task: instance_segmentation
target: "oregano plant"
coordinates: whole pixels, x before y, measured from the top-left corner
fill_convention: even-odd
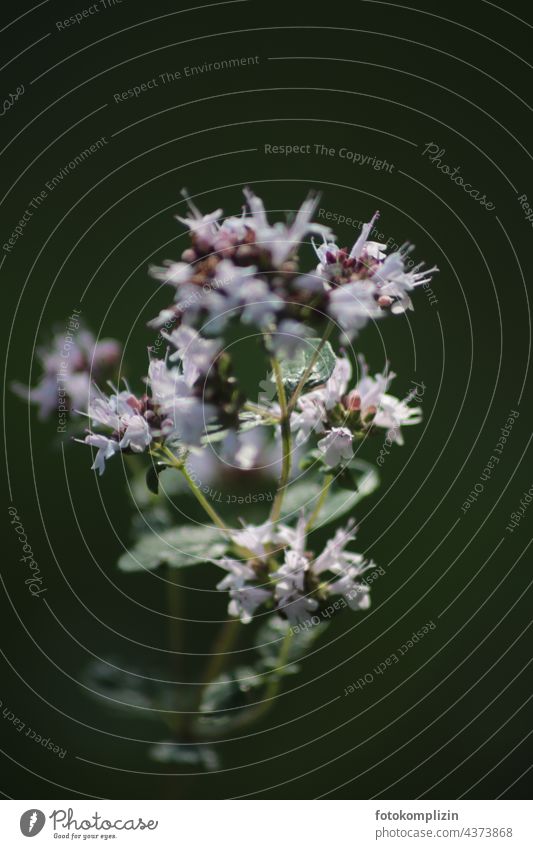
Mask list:
[[[329,228],[313,222],[318,197],[310,194],[290,222],[270,224],[262,200],[246,187],[242,215],[225,217],[220,208],[204,216],[187,196],[188,215],[178,219],[188,230],[191,242],[177,261],[169,260],[149,271],[169,291],[168,305],[148,323],[159,344],[151,346],[146,376],[134,384],[107,385],[105,379],[120,359],[120,344],[112,340],[96,341],[88,331],[80,329],[62,384],[72,423],[81,424],[75,438],[93,453],[92,470],[101,476],[119,453],[126,456],[131,468],[130,488],[143,519],[134,523],[134,540],[117,562],[124,573],[165,569],[168,586],[171,650],[179,655],[187,642],[181,617],[188,594],[178,602],[177,570],[217,569],[214,587],[227,597],[227,615],[194,681],[174,682],[152,679],[150,690],[139,695],[138,704],[163,711],[170,734],[151,750],[154,758],[212,768],[215,754],[194,742],[231,735],[258,722],[275,703],[283,681],[331,621],[331,614],[347,607],[356,614],[369,608],[371,582],[366,577],[380,567],[353,548],[356,537],[354,507],[378,486],[377,472],[363,457],[366,440],[380,431],[389,443],[403,444],[402,429],[422,421],[415,394],[399,399],[388,392],[395,375],[386,364],[380,373],[371,373],[357,342],[365,325],[412,309],[411,294],[429,281],[436,268],[425,270],[411,262],[409,245],[391,253],[371,238],[378,213],[364,226],[352,248],[339,248]],[[40,383],[29,392],[44,418],[57,407],[56,373],[58,339],[39,353],[44,371]],[[242,369],[232,341],[240,334],[252,339],[259,363],[268,365],[254,398],[242,389],[238,375]],[[132,703],[131,682],[121,672],[111,676],[96,665],[87,672],[93,688],[113,695],[114,704]],[[199,503],[204,520],[185,522],[173,505],[186,492]],[[319,261],[316,267],[303,272],[299,260],[309,236]],[[318,545],[315,532],[336,524],[327,543]],[[249,648],[242,663],[236,645]],[[18,395],[29,391],[18,384]]]

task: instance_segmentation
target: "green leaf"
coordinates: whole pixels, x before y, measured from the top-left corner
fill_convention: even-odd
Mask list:
[[[358,486],[355,473],[349,466],[343,466],[335,475],[335,482],[337,486],[352,492],[358,489]]]
[[[182,568],[220,557],[226,552],[227,542],[219,530],[199,525],[181,525],[158,534],[150,533],[144,534],[131,549],[123,554],[118,561],[118,566],[123,571],[130,572],[154,569],[164,564],[174,568]]]
[[[91,696],[101,704],[114,711],[131,715],[139,714],[141,708],[143,717],[161,723],[161,715],[158,711],[175,709],[177,698],[181,709],[187,710],[193,707],[186,702],[191,699],[190,688],[183,686],[179,689],[176,684],[166,680],[167,670],[133,664],[125,659],[112,656],[104,660],[92,660],[81,673],[81,680]]]
[[[259,673],[257,666],[244,667],[240,665],[229,673],[225,673],[207,686],[202,700],[200,710],[206,713],[219,713],[227,711],[234,711],[238,708],[245,707],[249,699],[249,695],[252,691],[261,687],[266,683],[266,678]]]
[[[149,467],[146,472],[146,485],[150,492],[157,495],[159,491],[159,475],[168,467],[166,463],[156,462]]]
[[[302,347],[292,359],[281,359],[280,364],[282,379],[289,395],[295,390],[301,378],[314,357],[321,342],[320,338],[308,338],[304,347]],[[327,381],[331,375],[336,365],[336,356],[330,344],[326,342],[321,349],[317,359],[304,385],[303,390],[309,390]]]
[[[336,520],[351,510],[364,498],[376,490],[379,484],[379,476],[374,466],[362,460],[354,459],[348,465],[354,477],[354,485],[358,487],[352,492],[334,482],[314,524],[314,529]],[[312,512],[323,489],[323,478],[318,479],[308,474],[304,474],[298,481],[289,485],[283,502],[282,513],[283,518],[294,518],[302,508],[308,513]]]

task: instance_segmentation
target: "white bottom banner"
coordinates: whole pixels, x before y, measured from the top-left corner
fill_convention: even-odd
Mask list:
[[[284,848],[301,844],[330,845],[337,839],[344,847],[396,846],[415,847],[464,846],[507,847],[511,849],[532,849],[533,831],[530,819],[530,803],[526,801],[387,801],[346,800],[302,801],[280,800],[254,801],[211,800],[175,801],[171,800],[63,801],[9,801],[0,803],[1,845],[8,849],[27,844],[28,838],[36,838],[35,847],[68,842],[80,844],[134,846],[176,847],[181,845],[233,849],[249,845],[255,849],[270,849],[277,844]]]

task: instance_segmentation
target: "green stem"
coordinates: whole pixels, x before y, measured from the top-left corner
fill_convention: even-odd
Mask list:
[[[172,654],[172,667],[173,673],[178,681],[182,679],[183,674],[182,663],[183,629],[181,588],[172,579],[172,570],[169,566],[167,570],[166,586],[167,598],[169,643]],[[182,723],[182,719],[178,712],[174,714],[169,715],[169,724],[172,730],[176,732],[180,731]]]
[[[205,691],[211,682],[217,679],[223,671],[228,663],[231,655],[231,650],[240,636],[242,625],[239,619],[233,618],[225,622],[218,632],[212,646],[210,659],[206,667],[204,674],[201,688],[198,695],[197,704],[197,708],[199,709]]]
[[[265,424],[277,424],[278,422],[277,418],[272,415],[271,411],[266,408],[259,405],[254,404],[250,402],[244,404],[243,409],[254,414],[259,416],[263,419]]]
[[[306,383],[319,357],[321,352],[329,337],[333,329],[333,323],[329,323],[314,354],[303,373],[292,395],[288,404],[288,413],[291,414],[297,402],[302,390]]]
[[[280,422],[282,441],[282,467],[280,477],[276,494],[272,508],[270,519],[272,523],[277,522],[280,517],[282,504],[286,489],[289,480],[291,467],[291,445],[290,412],[288,408],[286,395],[282,377],[281,369],[277,359],[273,358],[272,363],[276,384],[281,413]]]
[[[310,516],[306,525],[306,531],[309,532],[312,528],[326,500],[330,486],[334,478],[333,474],[327,474],[324,479],[324,484],[315,506]]]
[[[266,688],[263,700],[253,709],[244,714],[241,719],[236,722],[232,729],[239,729],[244,727],[259,720],[273,708],[275,699],[279,692],[282,682],[282,677],[280,671],[287,665],[293,634],[292,629],[289,628],[284,638],[277,661],[277,665],[276,669],[272,671],[270,680]]]
[[[216,526],[225,533],[229,534],[230,530],[197,486],[189,474],[183,461],[178,460],[172,452],[165,446],[162,447],[168,459],[170,459],[173,467],[182,473],[191,491]]]

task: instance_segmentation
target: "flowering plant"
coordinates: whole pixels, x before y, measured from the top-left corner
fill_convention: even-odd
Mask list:
[[[358,456],[366,438],[382,429],[390,443],[403,444],[402,428],[422,421],[415,393],[400,400],[388,392],[395,375],[388,367],[372,376],[362,355],[349,357],[350,345],[367,323],[412,309],[411,293],[429,281],[435,267],[426,271],[409,261],[409,245],[387,255],[386,246],[370,239],[378,213],[363,227],[351,250],[339,248],[329,228],[312,222],[318,199],[310,194],[290,223],[270,224],[262,201],[247,187],[242,216],[224,217],[221,208],[204,216],[188,198],[188,217],[178,218],[189,230],[191,242],[178,261],[169,260],[150,269],[151,275],[171,292],[170,304],[148,323],[166,349],[164,358],[150,357],[143,391],[137,394],[126,384],[102,391],[101,370],[117,362],[121,346],[109,340],[97,343],[84,331],[71,358],[64,390],[72,413],[87,421],[86,433],[76,438],[93,451],[92,469],[101,475],[115,455],[146,455],[142,495],[137,478],[134,490],[149,527],[120,559],[119,568],[131,572],[168,566],[168,584],[176,593],[175,570],[200,565],[219,570],[215,588],[228,596],[227,614],[201,679],[146,696],[142,704],[171,705],[172,739],[155,748],[153,755],[161,760],[210,760],[206,747],[197,755],[193,741],[226,735],[257,721],[272,705],[284,678],[340,608],[362,611],[370,607],[370,575],[382,574],[372,560],[352,550],[357,528],[352,517],[318,550],[312,533],[352,510],[359,500],[377,487],[376,470]],[[257,400],[250,399],[239,383],[232,340],[244,331],[258,340],[260,357],[268,363],[268,375]],[[58,344],[50,353],[41,353],[45,375],[30,395],[44,416],[54,408],[54,376]],[[185,487],[206,512],[205,524],[176,524],[171,498]],[[246,667],[234,662],[236,641],[242,638],[241,624],[248,627],[253,645]],[[319,261],[314,271],[300,271],[300,248],[309,234]],[[225,513],[219,509],[221,485],[228,493],[246,479],[248,494],[228,496]],[[100,669],[92,669],[93,683],[105,687]],[[274,484],[274,491],[259,491],[260,484]],[[175,628],[172,650],[180,653]]]

